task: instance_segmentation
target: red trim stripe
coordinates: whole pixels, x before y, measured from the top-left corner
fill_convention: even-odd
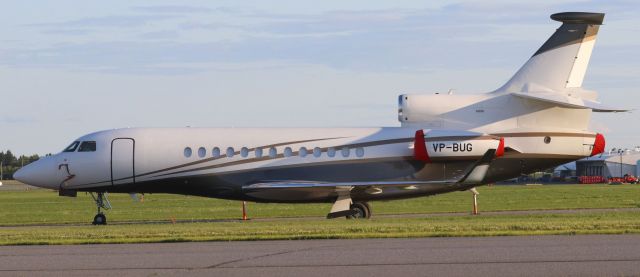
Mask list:
[[[416,131],[414,145],[414,156],[416,160],[427,162],[431,162],[427,152],[425,140],[424,136],[424,132],[421,128],[421,130]]]
[[[499,145],[495,153],[495,158],[503,156],[505,151],[504,144],[504,139],[505,138],[501,137],[499,143]]]
[[[595,156],[596,155],[604,152],[606,143],[605,140],[604,136],[602,134],[598,133],[595,138],[594,144],[592,149],[591,156]]]

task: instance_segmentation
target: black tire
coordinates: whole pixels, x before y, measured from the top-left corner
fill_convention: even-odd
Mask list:
[[[345,217],[348,219],[369,219],[371,216],[371,209],[367,202],[358,202],[354,203],[350,206],[350,210],[356,211],[356,214]]]
[[[95,216],[92,224],[95,225],[106,225],[107,223],[106,216],[104,214],[100,213]]]

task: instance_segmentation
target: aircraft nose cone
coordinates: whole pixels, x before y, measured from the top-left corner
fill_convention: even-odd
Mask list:
[[[30,165],[25,166],[20,169],[13,174],[14,179],[26,184],[31,185],[37,186],[37,175],[34,164],[30,164]]]
[[[21,182],[29,185],[47,188],[51,188],[55,187],[55,175],[51,174],[54,168],[49,159],[45,158],[25,166],[14,173],[13,178]]]
[[[24,183],[28,183],[26,177],[27,176],[25,173],[25,169],[24,167],[20,169],[13,174],[13,178],[18,181]]]

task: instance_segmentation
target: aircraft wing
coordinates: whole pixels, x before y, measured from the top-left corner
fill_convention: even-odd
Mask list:
[[[243,187],[243,191],[248,192],[254,192],[263,190],[280,189],[314,188],[324,188],[347,187],[368,187],[372,186],[379,187],[395,187],[414,186],[434,184],[453,184],[457,183],[457,180],[445,180],[443,181],[389,181],[367,182],[324,182],[302,181],[267,181],[246,186]]]
[[[396,187],[396,188],[413,189],[418,188],[421,186],[444,185],[467,184],[480,184],[485,177],[488,171],[490,162],[495,158],[496,149],[488,149],[483,156],[468,168],[460,179],[452,180],[424,181],[417,180],[413,181],[377,181],[355,182],[326,182],[306,181],[302,180],[296,181],[290,181],[270,180],[258,182],[242,187],[243,192],[254,197],[262,199],[286,201],[294,202],[305,197],[338,197],[328,217],[336,217],[332,215],[342,215],[350,209],[352,191],[367,191],[372,194],[382,193],[385,188]]]
[[[492,161],[496,151],[495,149],[490,149],[484,154],[482,158],[475,162],[465,173],[461,179],[432,181],[382,181],[360,182],[323,182],[305,181],[301,180],[297,181],[280,181],[276,180],[264,181],[241,187],[244,192],[254,192],[263,190],[282,189],[317,188],[353,187],[367,187],[371,186],[382,187],[392,187],[414,186],[440,184],[475,183],[481,182],[485,175],[488,168],[488,164]]]
[[[515,96],[526,99],[550,103],[570,108],[591,109],[595,112],[625,112],[630,110],[624,109],[609,107],[602,104],[598,102],[586,99],[573,97],[551,92],[531,92],[527,93],[511,93]]]

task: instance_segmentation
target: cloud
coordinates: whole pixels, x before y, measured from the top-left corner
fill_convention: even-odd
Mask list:
[[[66,21],[38,23],[25,25],[25,26],[30,27],[50,29],[57,28],[76,28],[99,27],[115,27],[119,28],[130,27],[137,27],[148,24],[152,22],[162,21],[176,18],[179,16],[173,15],[113,15],[115,16],[94,17],[90,17],[79,19]]]
[[[163,6],[138,6],[131,8],[133,11],[149,13],[174,14],[183,14],[204,13],[209,13],[214,11],[210,8],[202,7],[191,6],[179,5],[165,5]]]
[[[101,34],[100,41],[88,39],[82,41],[57,43],[35,48],[13,48],[0,52],[0,64],[15,66],[58,66],[86,70],[133,73],[153,74],[154,70],[159,74],[207,71],[206,67],[191,68],[192,64],[249,63],[276,61],[293,64],[315,64],[340,69],[374,71],[407,71],[422,72],[443,69],[464,69],[480,65],[487,68],[512,67],[520,64],[544,41],[558,24],[548,19],[549,10],[561,5],[577,5],[575,1],[558,3],[511,4],[507,2],[483,3],[466,2],[447,5],[437,9],[338,10],[312,14],[283,14],[223,8],[211,8],[187,6],[151,6],[133,7],[133,11],[145,14],[87,18],[69,21],[35,25],[46,29],[42,32],[53,34],[83,35],[89,32]],[[127,35],[110,36],[104,28],[127,28]],[[214,17],[197,15],[203,12],[233,14],[232,20],[217,13]],[[633,61],[613,52],[611,59],[629,63]]]
[[[65,35],[78,36],[82,36],[87,35],[95,31],[96,30],[90,29],[47,29],[49,30],[44,30],[40,32],[44,34],[57,35]]]
[[[37,122],[37,120],[31,117],[27,116],[3,116],[5,117],[0,117],[0,123],[9,124],[28,124]]]
[[[175,39],[179,38],[179,33],[176,31],[158,31],[156,32],[150,32],[139,35],[140,38],[145,39]]]

